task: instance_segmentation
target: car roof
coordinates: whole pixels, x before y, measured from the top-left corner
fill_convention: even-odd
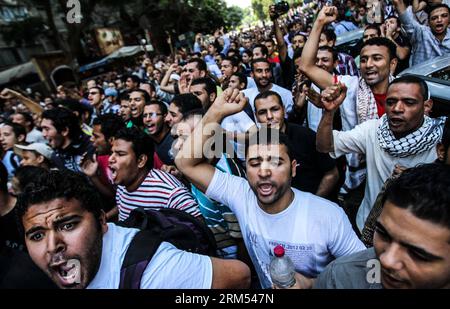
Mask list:
[[[361,39],[363,35],[364,29],[357,29],[359,30],[350,31],[338,36],[336,40],[336,46],[339,46],[347,43],[350,42]]]
[[[449,66],[450,64],[450,55],[444,55],[429,60],[411,67],[401,72],[401,73],[397,75],[400,76],[407,74],[414,74],[418,75],[427,76],[435,72],[443,69]]]

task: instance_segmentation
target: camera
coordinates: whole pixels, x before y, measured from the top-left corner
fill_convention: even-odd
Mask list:
[[[281,1],[275,4],[274,5],[274,9],[276,13],[277,16],[280,16],[288,12],[289,10],[289,6],[288,2],[284,1]]]

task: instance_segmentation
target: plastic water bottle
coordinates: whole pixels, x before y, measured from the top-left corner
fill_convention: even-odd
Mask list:
[[[296,283],[295,274],[295,270],[294,265],[290,258],[285,255],[285,249],[279,245],[274,248],[274,256],[271,261],[269,268],[270,275],[273,283],[275,285],[279,288],[284,289],[292,287]]]

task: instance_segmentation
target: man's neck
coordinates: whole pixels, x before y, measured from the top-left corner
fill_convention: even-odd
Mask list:
[[[443,41],[447,34],[448,29],[446,29],[446,31],[441,34],[434,34],[437,39],[441,42]]]
[[[385,79],[374,85],[370,86],[370,90],[371,89],[373,94],[386,94],[387,92],[388,87],[389,83],[389,77]]]
[[[260,88],[258,85],[258,90],[260,93],[263,92],[270,90],[271,90],[271,89],[273,85],[274,84],[270,83],[265,87]]]
[[[126,186],[125,186],[127,191],[130,192],[132,192],[138,189],[147,176],[150,170],[147,168],[143,168],[138,171],[138,174],[134,181],[130,184]]]
[[[66,138],[63,143],[62,147],[61,147],[63,150],[69,147],[72,143],[71,139],[67,138]]]
[[[150,137],[158,144],[162,142],[162,141],[165,137],[169,131],[170,129],[170,128],[166,126],[157,134]]]
[[[265,212],[269,214],[277,214],[283,211],[289,207],[292,202],[294,198],[294,194],[293,189],[289,188],[280,199],[273,203],[268,205],[266,204],[262,204],[258,202],[259,207]]]

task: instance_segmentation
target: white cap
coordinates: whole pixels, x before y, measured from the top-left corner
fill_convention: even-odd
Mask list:
[[[30,151],[34,151],[42,155],[49,160],[51,160],[51,159],[53,152],[52,148],[46,144],[42,143],[33,143],[29,145],[20,145],[18,144],[14,145],[14,150],[17,155],[22,156],[22,151],[25,150]]]

